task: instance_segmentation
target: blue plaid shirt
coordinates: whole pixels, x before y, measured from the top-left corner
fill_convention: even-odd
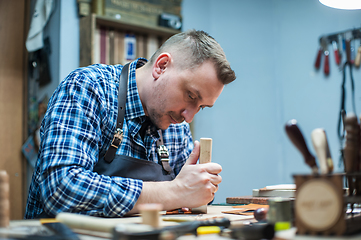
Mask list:
[[[132,209],[142,190],[142,180],[100,175],[92,171],[100,155],[106,152],[112,139],[116,124],[117,113],[119,77],[122,69],[121,65],[109,65],[97,64],[87,67],[78,69],[69,74],[60,84],[49,101],[48,108],[41,126],[41,145],[36,166],[30,187],[26,210],[25,218],[34,218],[45,209],[47,213],[56,214],[60,212],[73,212],[95,216],[112,217],[118,217],[122,216]],[[156,141],[159,137],[154,125],[149,125],[143,142],[138,132],[145,119],[144,111],[139,96],[135,78],[135,68],[144,64],[147,60],[140,58],[131,63],[130,67],[126,106],[125,120],[123,128],[124,136],[121,146],[116,153],[159,163],[156,148]],[[184,122],[180,124],[171,125],[167,130],[162,131],[165,144],[170,154],[170,165],[177,175],[193,149],[193,143],[189,125]]]

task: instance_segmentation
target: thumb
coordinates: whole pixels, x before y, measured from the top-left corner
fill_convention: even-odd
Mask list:
[[[199,157],[200,151],[200,145],[199,141],[196,140],[194,143],[194,148],[188,159],[185,164],[186,165],[192,165],[197,163]]]

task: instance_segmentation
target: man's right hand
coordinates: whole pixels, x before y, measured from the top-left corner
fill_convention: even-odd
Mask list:
[[[221,176],[217,175],[222,171],[222,167],[216,163],[211,163],[197,164],[200,152],[200,145],[198,141],[195,141],[193,151],[180,172],[174,180],[161,182],[143,182],[143,188],[140,196],[133,209],[128,213],[134,213],[139,212],[138,209],[139,204],[146,203],[163,203],[164,210],[168,210],[180,208],[193,208],[208,204],[214,197],[214,193],[218,190],[218,186],[222,180]]]
[[[221,183],[222,179],[220,175],[217,175],[222,171],[222,167],[218,163],[214,163],[196,164],[199,158],[200,150],[200,145],[198,141],[195,141],[194,148],[189,158],[176,178],[172,181],[175,186],[174,188],[179,197],[179,201],[183,203],[181,207],[190,207],[188,208],[198,207],[206,204],[213,200],[214,194],[218,189],[218,185]]]

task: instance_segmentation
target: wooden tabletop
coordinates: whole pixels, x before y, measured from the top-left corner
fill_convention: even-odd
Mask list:
[[[217,217],[225,217],[229,219],[232,225],[237,225],[246,224],[250,222],[255,221],[253,216],[248,216],[236,214],[232,214],[222,213],[234,209],[234,206],[208,206],[207,214],[185,214],[165,215],[165,212],[162,212],[161,219],[161,226],[176,225],[183,221],[204,220],[211,219]],[[44,226],[43,226],[39,220],[17,220],[12,222],[11,220],[9,228],[0,228],[0,237],[5,236],[8,234],[14,236],[24,236],[34,234],[43,234],[52,233]],[[361,239],[361,234],[350,236],[302,236],[296,235],[296,229],[293,228],[285,231],[277,232],[274,240],[289,240],[293,239],[298,240],[317,240],[321,239],[346,240]],[[85,229],[73,229],[79,236],[81,240],[92,240],[111,239],[112,236],[111,232],[92,231]],[[138,215],[130,217],[116,218],[98,218],[92,217],[108,225],[124,224],[135,223],[133,224],[141,223],[141,217]],[[217,235],[206,235],[204,236],[184,236],[179,239],[186,240],[194,239],[201,240],[206,239],[215,240],[228,239]]]

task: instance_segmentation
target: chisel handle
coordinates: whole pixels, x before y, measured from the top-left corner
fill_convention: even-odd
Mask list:
[[[321,58],[323,49],[321,47],[318,51],[315,63],[315,65],[314,65],[317,70],[320,68]]]
[[[333,163],[330,152],[326,135],[325,131],[321,128],[317,128],[312,131],[311,136],[312,142],[317,155],[321,174],[328,174],[332,172],[333,170]]]
[[[352,63],[351,50],[351,40],[345,40],[346,55],[347,61],[347,62]]]
[[[337,45],[337,42],[335,41],[332,42],[334,53],[335,61],[338,66],[340,63],[340,57]]]
[[[290,120],[285,126],[285,129],[287,134],[289,138],[296,147],[301,153],[304,157],[305,163],[311,167],[314,174],[318,172],[318,168],[316,163],[315,158],[309,151],[302,133],[297,124],[297,121],[293,119],[294,120]]]
[[[330,71],[329,62],[329,52],[327,51],[324,52],[325,57],[324,64],[324,72],[326,76],[329,75]]]
[[[358,67],[356,68],[360,67],[361,57],[361,45],[358,49],[357,54],[355,58],[355,62],[354,63],[355,67]]]

